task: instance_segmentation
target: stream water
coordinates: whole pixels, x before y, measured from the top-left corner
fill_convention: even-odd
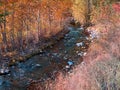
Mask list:
[[[43,81],[47,78],[55,78],[53,77],[52,77],[52,73],[57,71],[62,70],[69,72],[73,66],[81,62],[82,62],[82,56],[84,56],[85,55],[90,42],[88,39],[88,38],[84,32],[83,34],[83,28],[80,28],[70,27],[68,28],[70,32],[69,33],[65,35],[64,39],[60,41],[56,44],[45,50],[44,50],[42,54],[35,56],[25,62],[17,63],[17,65],[9,68],[10,72],[9,74],[0,76],[0,90],[26,90],[26,87],[33,81],[43,80]]]

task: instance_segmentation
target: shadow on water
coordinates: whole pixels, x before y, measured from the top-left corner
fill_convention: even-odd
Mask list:
[[[65,35],[64,39],[60,41],[56,44],[45,50],[44,51],[42,54],[35,56],[25,62],[17,63],[17,65],[9,68],[11,72],[9,72],[11,73],[3,76],[0,76],[0,90],[25,90],[27,85],[34,81],[43,81],[47,78],[51,78],[54,79],[54,76],[52,76],[53,71],[54,72],[60,71],[58,70],[68,71],[70,70],[72,66],[81,62],[82,61],[82,57],[85,53],[88,47],[90,42],[87,38],[86,34],[84,32],[83,34],[84,30],[83,28],[78,28],[70,27],[68,28],[70,32],[69,33]],[[81,60],[80,58],[81,56]]]

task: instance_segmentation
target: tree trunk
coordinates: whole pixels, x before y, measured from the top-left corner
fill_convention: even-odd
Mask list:
[[[38,9],[37,20],[37,24],[38,36],[38,42],[40,39],[41,32],[40,25],[40,11]]]
[[[14,8],[14,4],[13,2],[12,7],[13,12],[12,15],[11,28],[11,38],[12,50],[16,49],[15,48],[15,40],[14,35],[15,37],[14,32],[14,11],[15,13]]]
[[[92,8],[92,0],[88,0],[86,1],[87,7],[87,9],[85,17],[86,17],[85,20],[86,18],[85,23],[86,25],[87,23],[87,25],[91,23],[91,14],[92,10],[91,12]]]
[[[49,30],[48,34],[52,33],[51,32],[52,21],[51,14],[52,16],[52,12],[51,9],[49,5],[50,5],[50,2],[48,0],[48,6],[47,4],[48,10],[48,14],[49,26]]]
[[[21,52],[23,51],[23,31],[22,33],[23,25],[23,21],[21,20],[19,24],[20,24],[19,29],[17,33],[18,41],[18,47]]]
[[[20,30],[19,35],[19,39],[20,49],[21,53],[23,50],[23,39],[22,34],[22,30]]]
[[[4,38],[2,38],[5,48],[5,52],[7,52],[7,43],[6,30],[6,6],[5,4],[4,11],[4,18],[3,27],[4,31],[2,33],[2,37]]]
[[[1,46],[2,46],[0,42],[0,60],[2,56],[2,50]]]

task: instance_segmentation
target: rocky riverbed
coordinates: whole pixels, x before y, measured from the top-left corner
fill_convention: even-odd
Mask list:
[[[24,62],[17,62],[16,65],[10,66],[12,67],[5,68],[6,71],[3,71],[7,73],[6,74],[0,76],[0,90],[25,90],[28,85],[34,82],[43,82],[49,78],[54,80],[56,76],[57,72],[61,71],[64,73],[68,73],[72,72],[72,68],[75,67],[73,66],[82,62],[82,57],[86,55],[87,54],[87,50],[91,41],[95,36],[96,35],[84,30],[84,28],[80,27],[68,27],[69,33],[67,33],[63,39],[56,44],[48,48],[41,52],[41,54],[35,56]]]

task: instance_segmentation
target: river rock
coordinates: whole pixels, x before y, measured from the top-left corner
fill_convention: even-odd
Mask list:
[[[62,58],[65,60],[69,59],[65,56]]]
[[[65,49],[64,53],[66,54],[67,52]]]
[[[82,52],[78,53],[78,56],[86,56],[87,53],[85,52]]]
[[[84,45],[83,42],[79,42],[81,43],[77,43],[75,44],[79,47]]]
[[[66,63],[70,66],[72,66],[74,64],[73,61],[69,61]]]
[[[77,54],[79,55],[77,56],[83,56],[83,52],[81,52]]]
[[[37,67],[41,67],[41,65],[39,64],[34,65]]]
[[[66,65],[65,68],[68,69],[71,67],[68,65]]]
[[[57,56],[58,53],[53,53],[54,56]]]
[[[85,29],[82,27],[79,28],[77,28],[77,30],[82,31]]]
[[[0,71],[0,75],[4,75],[9,74],[10,70],[7,68],[1,68]]]
[[[33,71],[33,69],[42,67],[41,64],[32,64],[31,68]]]
[[[83,56],[86,56],[87,53],[85,52],[84,51]]]
[[[96,31],[94,30],[90,32],[90,37],[91,39],[98,38],[99,37],[99,33]]]

